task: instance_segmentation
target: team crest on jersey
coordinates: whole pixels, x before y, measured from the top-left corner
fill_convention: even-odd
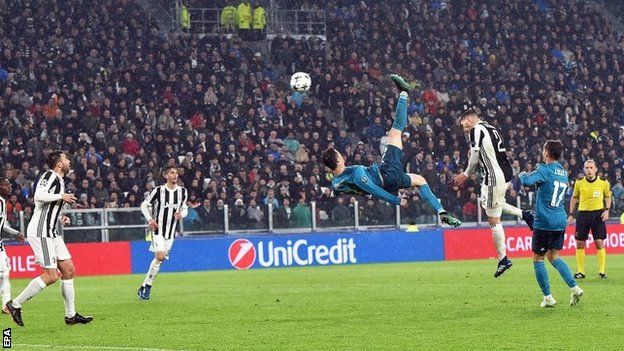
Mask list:
[[[40,186],[42,187],[46,187],[48,183],[48,180],[47,179],[43,179],[42,181],[41,179]]]

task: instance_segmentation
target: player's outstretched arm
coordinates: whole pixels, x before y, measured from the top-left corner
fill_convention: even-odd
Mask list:
[[[530,186],[541,183],[545,181],[545,178],[543,174],[538,169],[530,173],[524,172],[520,172],[519,177],[520,181],[523,186]]]

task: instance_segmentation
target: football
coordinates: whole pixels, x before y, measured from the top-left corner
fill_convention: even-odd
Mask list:
[[[308,74],[304,72],[297,72],[292,75],[290,82],[292,89],[298,92],[302,93],[308,91],[310,88],[312,83],[309,74]]]

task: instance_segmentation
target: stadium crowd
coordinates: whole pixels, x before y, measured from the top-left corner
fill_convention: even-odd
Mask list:
[[[310,202],[316,200],[319,225],[352,225],[354,197],[334,196],[329,189],[331,178],[320,163],[320,154],[331,145],[346,155],[350,164],[369,164],[379,159],[397,98],[386,75],[397,71],[414,84],[409,110],[410,124],[404,134],[406,168],[424,176],[447,209],[466,220],[476,219],[478,180],[475,176],[462,188],[451,185],[450,179],[466,165],[468,144],[456,121],[467,103],[478,105],[485,119],[504,133],[515,176],[523,169],[530,170],[537,165],[544,140],[557,137],[565,143],[564,164],[574,179],[581,173],[584,159],[595,158],[601,174],[612,182],[616,216],[623,210],[622,159],[624,152],[624,75],[618,62],[624,62],[624,44],[603,16],[585,4],[561,0],[546,2],[509,1],[502,5],[495,1],[327,1],[327,40],[278,36],[270,42],[270,56],[253,51],[240,37],[210,36],[159,32],[151,17],[132,0],[106,0],[94,7],[82,1],[50,1],[50,6],[36,6],[37,1],[16,0],[2,6],[0,77],[2,81],[0,147],[1,172],[14,183],[14,193],[7,202],[9,222],[15,226],[22,209],[28,221],[33,205],[33,184],[43,166],[45,154],[55,149],[65,150],[72,159],[74,172],[66,180],[67,189],[79,198],[76,208],[137,207],[147,192],[162,181],[161,172],[166,165],[179,164],[181,180],[190,191],[191,213],[184,223],[192,229],[218,229],[222,224],[224,204],[230,206],[231,230],[267,227],[267,203],[274,203],[275,228],[310,226]],[[394,223],[394,208],[375,199],[359,199],[362,225]],[[433,211],[410,192],[410,207],[402,211],[404,221],[431,222]],[[308,94],[293,93],[288,86],[289,76],[296,71],[310,72],[314,85]],[[516,178],[508,199],[513,202],[518,195],[524,208],[531,206],[532,190],[521,187]],[[300,8],[310,8],[312,1],[298,1]]]

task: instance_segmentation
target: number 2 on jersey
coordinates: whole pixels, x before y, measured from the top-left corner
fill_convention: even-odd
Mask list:
[[[503,142],[502,138],[499,133],[496,129],[493,129],[492,131],[496,139],[497,143],[498,152],[506,152],[506,148],[503,146]]]
[[[559,207],[564,198],[565,192],[568,186],[568,184],[564,182],[554,181],[554,187],[550,205],[553,207]]]

